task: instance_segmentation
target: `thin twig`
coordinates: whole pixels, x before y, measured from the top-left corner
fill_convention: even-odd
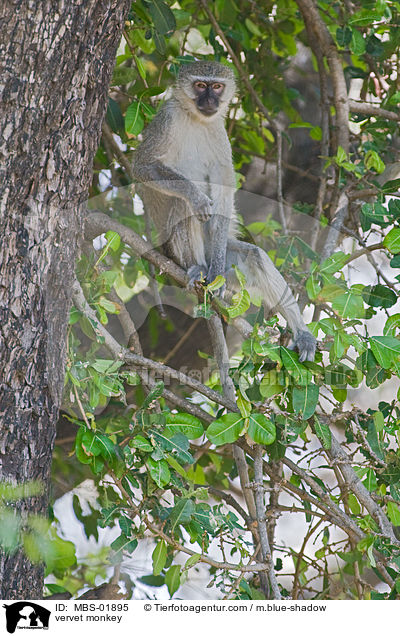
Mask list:
[[[372,449],[368,441],[364,431],[362,428],[358,418],[358,414],[354,413],[353,420],[359,434],[362,439],[365,448],[378,465],[386,468],[386,463],[381,459],[378,456]]]
[[[350,111],[368,116],[381,117],[393,121],[400,121],[400,116],[398,113],[384,109],[368,103],[360,102],[350,99],[349,104]]]
[[[282,135],[281,131],[277,129],[276,131],[277,137],[277,194],[279,215],[283,231],[286,236],[287,233],[287,223],[285,215],[284,206],[283,196],[282,177]]]
[[[278,600],[282,599],[272,562],[271,548],[269,543],[265,515],[265,508],[263,486],[263,448],[257,443],[254,453],[254,466],[255,488],[255,500],[257,519],[258,530],[260,539],[261,551],[264,562],[269,563],[271,566],[268,572],[268,579],[272,598]],[[265,592],[267,598],[271,597],[267,588]]]

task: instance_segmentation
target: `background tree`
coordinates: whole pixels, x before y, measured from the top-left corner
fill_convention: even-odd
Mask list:
[[[74,511],[89,536],[97,537],[99,526],[120,529],[107,555],[114,569],[111,581],[125,580],[127,595],[152,595],[164,584],[172,597],[197,569],[213,589],[213,595],[224,598],[396,598],[399,585],[399,543],[394,527],[400,525],[400,489],[397,400],[370,397],[372,408],[352,402],[351,390],[364,386],[376,392],[399,372],[400,351],[397,276],[400,246],[398,185],[396,178],[398,109],[398,4],[391,1],[339,3],[306,0],[253,3],[237,0],[203,2],[150,0],[132,4],[118,51],[101,145],[95,157],[90,207],[85,223],[85,243],[73,289],[74,308],[70,319],[65,406],[69,415],[61,422],[68,439],[56,450],[55,481],[63,474],[63,491],[90,476],[96,487],[97,500],[84,510],[81,498],[74,496]],[[239,271],[241,290],[227,306],[212,300],[212,285],[197,299],[171,284],[185,285],[185,273],[149,246],[150,233],[138,199],[132,196],[130,163],[145,123],[153,116],[180,63],[208,56],[232,65],[239,79],[239,93],[227,121],[239,182],[238,206],[250,236],[265,248],[299,295],[321,344],[315,363],[299,363],[297,354],[287,348],[287,333],[251,301]],[[73,594],[111,576],[102,563],[91,567],[87,561],[46,569],[54,575],[48,591]],[[129,576],[130,558],[142,543],[152,543],[152,570],[139,578]],[[219,315],[245,339],[230,362]],[[295,524],[304,535],[299,546],[286,545],[282,538],[283,523]],[[65,454],[77,429],[74,459]],[[11,514],[4,536],[10,536],[13,519]],[[216,341],[223,355],[213,360]]]
[[[66,332],[77,246],[82,230],[82,214],[92,173],[92,164],[106,107],[107,88],[127,8],[127,2],[117,1],[91,2],[81,5],[59,2],[5,2],[1,8],[2,106],[0,132],[2,162],[1,173],[1,231],[2,235],[0,301],[1,312],[0,383],[1,442],[0,449],[0,500],[16,502],[2,509],[2,537],[7,550],[0,553],[0,598],[42,597],[43,566],[32,564],[28,556],[37,562],[43,550],[54,563],[57,540],[53,544],[48,530],[48,546],[42,546],[44,525],[34,514],[47,512],[50,468],[56,426],[63,388]],[[75,559],[68,546],[59,544],[68,564]],[[21,500],[21,489],[12,490],[9,485],[20,485],[24,493]],[[22,541],[26,552],[19,549]]]

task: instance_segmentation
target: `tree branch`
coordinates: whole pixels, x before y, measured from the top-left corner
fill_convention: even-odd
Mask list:
[[[158,268],[161,273],[166,273],[182,287],[186,287],[188,282],[187,274],[184,270],[151,246],[134,231],[115,220],[105,214],[98,211],[92,212],[89,211],[85,220],[85,239],[92,240],[98,236],[110,230],[114,231],[119,234],[123,242],[130,246],[139,257],[145,258],[148,262],[152,263]],[[248,338],[254,329],[242,316],[229,321],[244,338]],[[212,303],[214,309],[222,311],[227,305],[219,299]],[[276,333],[276,330],[269,329],[270,332]]]
[[[133,356],[137,357],[120,344],[118,342],[99,321],[94,310],[89,305],[78,282],[79,281],[75,281],[72,293],[73,301],[75,305],[85,316],[89,318],[96,334],[104,340],[104,344],[110,352],[115,360],[125,361],[126,357]],[[179,397],[164,387],[163,393],[164,397],[184,410],[209,423],[215,419],[201,408],[185,399]],[[146,374],[139,370],[138,374],[143,379],[144,383],[151,387],[155,386],[155,381]],[[138,355],[137,358],[142,358]]]
[[[332,78],[334,98],[334,103],[336,111],[336,122],[337,146],[341,146],[347,154],[349,150],[349,106],[346,82],[342,65],[342,61],[338,52],[335,44],[313,0],[295,0],[303,16],[306,27],[310,46],[318,57],[320,51],[326,58],[328,63]]]
[[[265,508],[263,482],[263,450],[260,445],[256,445],[254,453],[255,500],[257,519],[258,530],[260,539],[261,551],[264,562],[272,564],[272,559],[271,550],[268,538],[265,516]],[[270,567],[268,574],[268,578],[273,599],[281,600],[281,595],[275,574],[274,568]],[[269,590],[266,590],[266,595],[268,595]]]
[[[350,99],[349,104],[350,111],[368,116],[381,117],[393,121],[400,121],[400,115],[395,112],[383,109],[370,103],[360,102]]]

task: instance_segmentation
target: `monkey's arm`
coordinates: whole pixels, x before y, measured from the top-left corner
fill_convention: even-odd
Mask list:
[[[149,187],[168,196],[172,196],[182,198],[192,210],[194,215],[202,222],[207,221],[212,215],[211,200],[193,183],[178,172],[165,165],[159,160],[155,160],[145,161],[145,157],[141,154],[134,163],[133,172],[139,184],[144,184]]]

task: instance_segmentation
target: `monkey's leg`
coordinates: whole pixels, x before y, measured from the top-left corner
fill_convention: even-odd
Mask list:
[[[189,279],[188,284],[188,288],[193,288],[196,281],[199,281],[206,278],[208,270],[204,247],[203,225],[192,215],[175,222],[170,218],[167,225],[167,230],[169,234],[169,238],[164,247],[165,254],[180,265],[187,271]]]
[[[299,353],[299,360],[302,362],[306,360],[310,361],[314,360],[316,345],[316,340],[305,324],[298,305],[289,287],[266,253],[258,247],[238,240],[230,239],[227,246],[226,263],[228,273],[232,265],[236,265],[245,275],[249,292],[259,296],[268,310],[281,313],[294,333],[294,343]],[[229,274],[229,281],[234,281],[235,275]]]

